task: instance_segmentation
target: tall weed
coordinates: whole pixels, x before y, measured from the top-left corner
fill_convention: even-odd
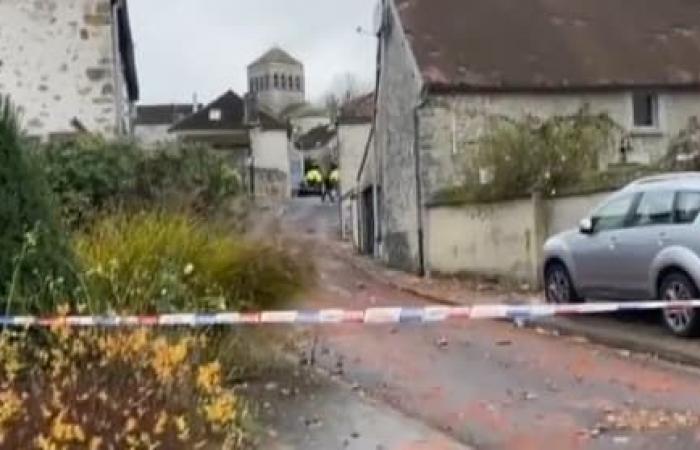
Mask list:
[[[110,308],[120,312],[144,313],[186,311],[211,311],[229,309],[255,309],[279,306],[293,297],[303,289],[312,270],[306,265],[300,262],[287,250],[277,245],[250,241],[182,214],[162,213],[144,213],[135,215],[118,215],[105,218],[76,239],[76,251],[87,272],[87,281],[93,298],[100,298],[100,309]]]

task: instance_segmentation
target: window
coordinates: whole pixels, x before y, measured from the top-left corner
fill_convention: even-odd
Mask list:
[[[257,78],[254,78],[253,81],[253,87],[252,92],[257,92],[258,88],[258,82]]]
[[[656,94],[650,93],[634,93],[633,96],[634,122],[634,127],[645,128],[649,128],[658,127],[658,98]]]
[[[634,195],[628,195],[626,196],[611,200],[610,202],[602,206],[593,216],[594,231],[598,232],[601,231],[612,230],[624,227],[630,210],[635,197]]]
[[[264,77],[264,89],[267,90],[270,88],[270,75],[268,74],[267,73]]]
[[[211,109],[209,112],[209,120],[212,121],[220,121],[221,119],[221,110],[219,109]]]
[[[689,224],[694,222],[700,212],[700,192],[680,192],[678,195],[677,204],[675,214],[675,222],[681,224]]]
[[[297,91],[301,91],[302,90],[301,85],[301,79],[298,75],[295,80],[296,85],[296,89]]]
[[[286,89],[287,87],[287,77],[285,75],[281,75],[281,87],[282,89]]]
[[[275,89],[279,88],[279,76],[278,74],[274,74],[274,87]]]
[[[638,205],[635,213],[632,218],[631,226],[644,226],[670,224],[673,220],[673,207],[675,196],[675,192],[671,191],[653,191],[644,193]]]
[[[294,88],[293,77],[290,75],[289,74],[288,81],[289,90],[294,90]]]

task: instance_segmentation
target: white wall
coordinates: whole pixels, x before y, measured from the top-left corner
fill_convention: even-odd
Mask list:
[[[288,175],[290,171],[287,149],[287,134],[285,130],[261,130],[257,128],[251,131],[251,144],[255,158],[255,163],[256,167],[268,169],[276,169]]]
[[[262,169],[275,170],[281,173],[286,178],[283,196],[289,196],[291,191],[290,168],[290,160],[288,152],[288,143],[286,130],[263,130],[257,128],[250,131],[250,135],[251,141],[251,145],[255,159],[255,168]]]
[[[338,129],[338,134],[340,146],[339,151],[339,161],[340,183],[341,192],[344,194],[356,187],[357,183],[357,175],[367,144],[371,127],[370,123],[364,124],[348,124],[340,125]]]
[[[577,227],[579,222],[608,197],[610,193],[595,194],[540,200],[535,198],[479,205],[468,205],[444,207],[432,207],[427,210],[427,257],[429,270],[441,273],[466,273],[501,276],[506,278],[529,282],[533,286],[537,284],[541,265],[541,250],[545,240],[556,233]]]
[[[91,131],[110,135],[114,134],[117,121],[116,96],[124,92],[121,74],[116,77],[119,85],[115,86],[110,0],[47,0],[39,1],[11,0],[0,2],[0,92],[9,95],[23,111],[23,123],[30,134],[42,136],[57,132],[74,132],[69,122],[76,117]]]
[[[136,125],[134,128],[134,136],[138,142],[147,147],[151,147],[161,143],[176,141],[175,135],[168,132],[172,125]]]
[[[532,200],[526,199],[494,205],[473,205],[458,207],[431,208],[428,212],[428,224],[427,255],[430,270],[442,273],[469,273],[506,276],[529,281],[536,273],[537,267],[531,256],[535,239],[535,215]]]

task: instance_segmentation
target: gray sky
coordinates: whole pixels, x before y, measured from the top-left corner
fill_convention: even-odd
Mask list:
[[[375,0],[131,0],[129,4],[137,55],[138,71],[143,103],[183,101],[188,103],[196,90],[200,100],[207,102],[232,87],[239,95],[246,91],[246,66],[274,44],[279,45],[306,64],[307,96],[310,101],[317,100],[337,83],[344,73],[350,72],[356,75],[367,87],[371,87],[374,74],[376,42],[373,37],[355,32],[358,26],[371,30]]]

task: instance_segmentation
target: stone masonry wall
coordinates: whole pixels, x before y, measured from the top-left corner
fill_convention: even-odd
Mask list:
[[[418,102],[422,82],[392,1],[390,1],[392,12],[390,33],[382,38],[380,45],[383,45],[381,76],[378,94],[378,106],[375,142],[379,156],[381,194],[380,203],[381,233],[382,241],[380,245],[383,260],[393,267],[413,271],[418,268],[418,222],[417,218],[414,146],[414,124],[413,111]]]
[[[120,74],[115,87],[115,61],[113,53],[112,22],[110,0],[0,0],[0,15],[2,22],[0,29],[0,94],[9,94],[22,112],[24,126],[30,134],[45,137],[53,133],[73,132],[72,119],[76,118],[90,131],[110,135],[115,133],[117,120],[116,99],[124,90]]]
[[[700,117],[700,92],[659,92],[659,126],[657,130],[634,130],[633,122],[632,95],[629,91],[585,94],[576,93],[536,94],[519,94],[505,93],[441,96],[432,96],[420,114],[421,164],[424,195],[427,201],[438,190],[461,183],[463,179],[460,169],[464,164],[464,157],[486,131],[489,117],[500,116],[519,119],[529,115],[544,118],[575,113],[586,105],[595,113],[606,113],[631,136],[632,151],[628,157],[629,161],[648,163],[655,161],[665,153],[670,140],[686,127],[691,117]],[[618,162],[619,156],[617,145],[601,158],[603,164]]]

